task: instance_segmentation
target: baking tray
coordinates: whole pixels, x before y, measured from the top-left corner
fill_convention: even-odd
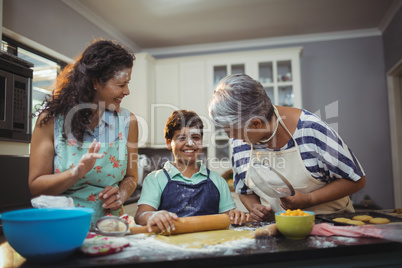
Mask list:
[[[374,218],[385,218],[389,219],[391,223],[393,223],[397,222],[402,223],[402,218],[389,215],[385,213],[378,212],[372,211],[360,211],[362,212],[346,213],[337,213],[320,215],[316,215],[316,218],[322,221],[334,223],[332,224],[337,225],[342,225],[351,226],[352,224],[343,223],[339,222],[333,221],[333,219],[342,217],[343,218],[347,218],[351,219],[355,216],[360,215],[368,215],[373,217]],[[366,225],[373,225],[375,224],[366,223]]]

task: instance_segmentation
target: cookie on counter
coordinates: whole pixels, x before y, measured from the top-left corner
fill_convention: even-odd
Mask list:
[[[348,218],[338,217],[340,218],[334,218],[333,221],[343,223],[345,223],[351,220]]]
[[[374,217],[367,215],[357,215],[353,217],[352,220],[362,221],[364,222],[368,222]]]
[[[385,224],[390,223],[390,220],[386,218],[372,218],[369,222],[369,223],[374,224]]]
[[[350,220],[346,222],[347,224],[358,225],[364,225],[366,224],[362,221],[356,220]]]

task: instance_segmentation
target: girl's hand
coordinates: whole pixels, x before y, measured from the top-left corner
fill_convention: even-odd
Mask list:
[[[295,195],[293,196],[286,197],[280,198],[280,204],[285,210],[288,209],[294,210],[295,209],[303,209],[307,207],[310,207],[310,195],[308,194],[304,194],[298,191],[295,191]]]
[[[89,148],[87,153],[83,155],[79,162],[77,166],[72,169],[72,175],[78,178],[81,178],[85,176],[89,171],[93,169],[94,166],[97,159],[99,159],[103,158],[103,155],[98,153],[100,149],[101,145],[101,144],[94,139]]]
[[[261,204],[255,204],[252,207],[251,211],[250,209],[250,215],[253,221],[270,221],[272,215],[272,211],[270,206],[265,206]]]
[[[149,232],[153,232],[151,226],[156,225],[160,229],[163,234],[170,234],[173,230],[174,232],[175,228],[173,220],[177,220],[179,217],[174,213],[169,212],[165,210],[160,210],[162,211],[151,212],[147,212],[153,214],[148,218],[147,227]]]
[[[243,225],[242,224],[250,221],[251,219],[250,213],[249,215],[247,212],[247,214],[241,211],[237,210],[230,210],[228,213],[231,221],[232,221],[233,224]]]
[[[118,187],[114,187],[108,185],[100,192],[98,196],[103,203],[103,208],[107,209],[116,210],[120,209],[124,202],[124,201]]]

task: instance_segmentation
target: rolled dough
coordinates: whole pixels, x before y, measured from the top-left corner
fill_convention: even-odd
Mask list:
[[[246,238],[253,239],[253,231],[244,230],[238,231],[230,229],[223,230],[219,230],[199,232],[193,233],[181,234],[166,236],[160,235],[156,235],[156,239],[170,244],[184,246],[188,248],[202,248],[203,246],[214,245],[224,243],[228,241],[232,241]]]

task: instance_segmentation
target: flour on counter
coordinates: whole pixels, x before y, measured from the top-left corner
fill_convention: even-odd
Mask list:
[[[308,244],[316,248],[323,248],[336,247],[340,245],[353,245],[357,243],[358,243],[358,239],[351,237],[336,236],[332,236],[332,241],[327,241],[326,237],[323,237],[318,236],[314,237],[309,237],[308,240],[309,238]]]
[[[317,248],[324,248],[337,247],[337,245],[335,242],[331,241],[327,241],[326,238],[327,237],[309,237],[308,240],[308,245]]]
[[[187,247],[183,245],[176,245],[168,243],[155,239],[155,236],[150,236],[143,234],[139,234],[137,235],[125,236],[130,242],[130,246],[141,246],[144,250],[148,247],[154,252],[155,248],[158,248],[158,251],[163,252],[167,252],[174,251],[172,252],[182,251],[186,251],[186,254],[193,252],[197,253],[204,252],[213,252],[220,251],[228,249],[239,249],[249,247],[256,242],[255,240],[250,238],[245,238],[234,240],[232,240],[217,244],[213,245],[205,245],[200,248]]]
[[[345,245],[352,244],[356,243],[357,241],[357,239],[355,238],[349,237],[345,237],[339,236],[335,238],[340,242]]]
[[[155,239],[155,236],[143,234],[137,234],[135,235],[128,235],[124,237],[130,241],[130,246],[126,247],[123,251],[115,254],[98,257],[99,260],[110,261],[117,258],[120,260],[126,259],[128,260],[149,261],[187,259],[197,257],[203,257],[223,255],[232,255],[237,253],[235,252],[244,248],[248,248],[256,243],[254,239],[247,238],[230,241],[221,244],[206,246],[199,248],[188,248],[181,246],[169,244]]]

